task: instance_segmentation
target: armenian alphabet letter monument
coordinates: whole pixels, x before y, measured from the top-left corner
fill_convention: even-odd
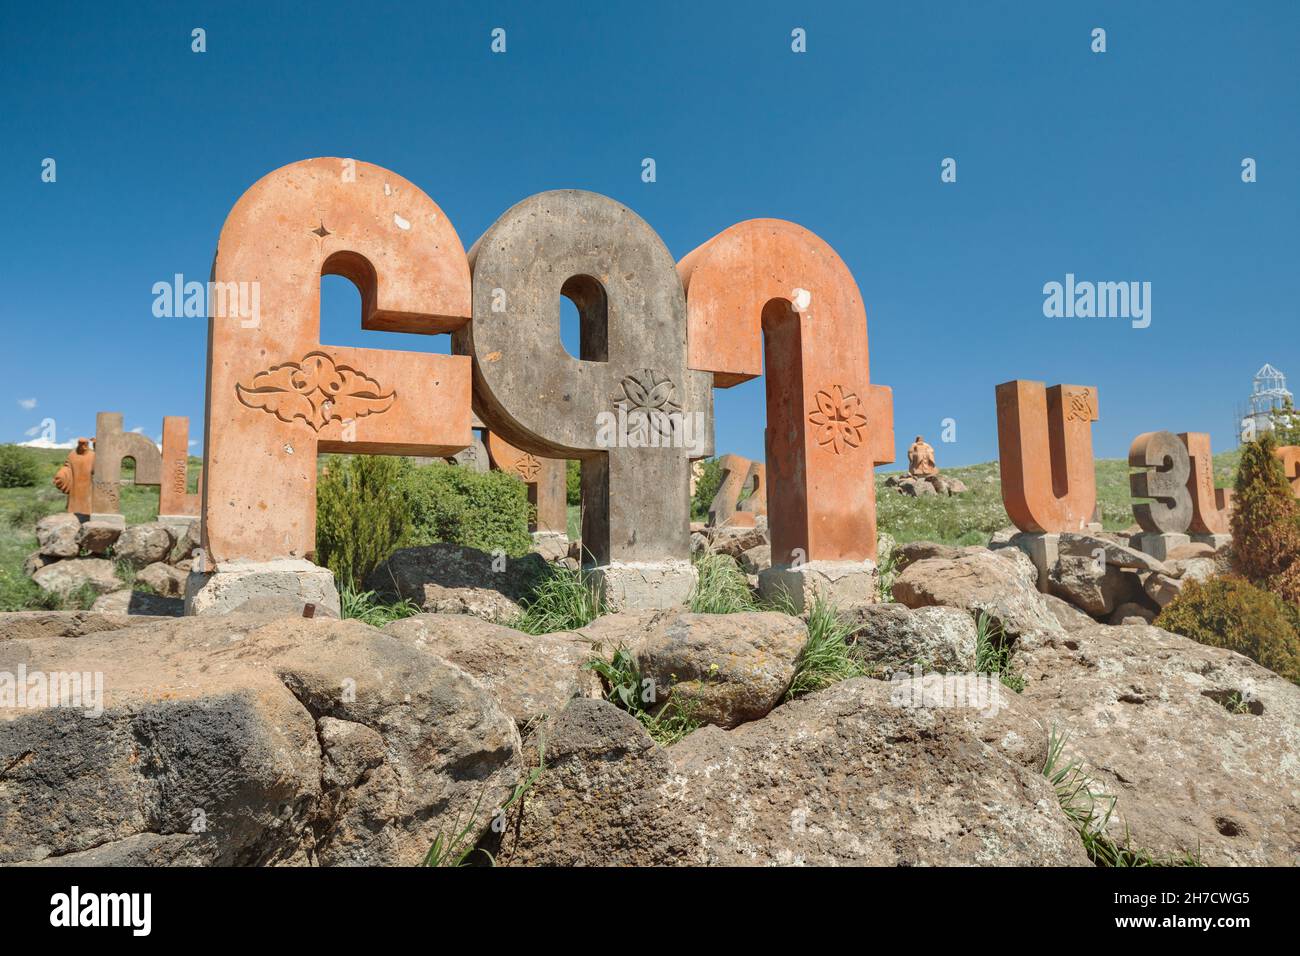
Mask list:
[[[739,384],[767,369],[767,438],[774,566],[759,577],[761,590],[791,593],[797,606],[815,588],[850,601],[874,594],[876,538],[873,467],[893,460],[892,392],[869,381],[865,309],[849,270],[829,246],[806,229],[780,220],[754,220],[731,227],[675,264],[655,231],[622,204],[589,192],[565,190],[536,194],[508,209],[467,254],[449,220],[421,189],[392,172],[362,162],[314,158],[265,175],[236,202],[222,230],[212,274],[214,283],[259,283],[261,317],[211,317],[202,514],[208,571],[191,575],[186,601],[190,612],[230,610],[268,597],[338,607],[330,573],[314,565],[316,459],[319,452],[451,456],[472,444],[471,406],[489,432],[526,455],[582,461],[583,541],[592,573],[612,609],[684,604],[697,578],[689,559],[688,485],[692,460],[712,454],[712,388]],[[341,274],[359,286],[363,329],[453,334],[454,356],[324,346],[319,343],[320,275]],[[558,336],[561,296],[576,304],[581,318],[580,358],[569,356]]]

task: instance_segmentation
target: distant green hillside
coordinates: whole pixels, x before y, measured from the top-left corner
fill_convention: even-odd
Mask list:
[[[952,544],[986,544],[992,533],[1011,524],[1001,503],[998,462],[942,470],[944,474],[961,479],[971,490],[959,496],[912,498],[884,486],[885,478],[900,471],[877,473],[878,526],[901,542],[929,540]],[[42,468],[37,487],[0,489],[0,610],[20,609],[39,599],[39,591],[21,572],[23,561],[35,548],[34,524],[42,516],[63,510],[65,499],[50,483],[54,473],[67,456],[67,450],[30,449]],[[1128,467],[1124,460],[1111,459],[1097,461],[1098,491],[1104,528],[1120,531],[1133,523],[1128,490]],[[120,499],[128,523],[151,521],[157,516],[158,488],[125,485]],[[1232,485],[1240,453],[1234,451],[1215,455],[1216,482],[1225,488]],[[190,488],[194,490],[202,461],[192,457],[189,462]],[[570,535],[578,535],[577,507],[570,509]],[[132,476],[129,467],[124,470],[124,478]]]

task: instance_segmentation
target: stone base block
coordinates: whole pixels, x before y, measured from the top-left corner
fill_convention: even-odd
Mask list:
[[[1144,532],[1130,537],[1130,546],[1160,561],[1167,561],[1169,552],[1176,547],[1187,545],[1191,543],[1191,538],[1185,533],[1148,533]]]
[[[851,611],[859,607],[879,603],[879,574],[875,561],[809,561],[796,566],[776,565],[758,572],[758,588],[762,599],[773,602],[789,602],[794,613],[801,614],[810,609],[817,594],[841,611]]]
[[[547,531],[532,532],[533,550],[542,556],[546,561],[555,561],[568,556],[570,543],[566,534]]]
[[[187,527],[199,521],[198,515],[166,515],[160,514],[156,520],[160,523],[168,526]]]
[[[1010,543],[1027,555],[1033,562],[1038,572],[1038,591],[1045,593],[1049,592],[1049,574],[1058,561],[1060,535],[1056,533],[1020,532],[1010,538]]]
[[[648,610],[678,607],[688,604],[698,579],[698,572],[691,562],[682,560],[650,563],[627,563],[615,562],[589,569],[592,581],[600,589],[604,602],[611,612],[630,610]]]
[[[191,572],[187,580],[184,607],[185,615],[208,615],[236,612],[273,612],[291,616],[302,616],[307,604],[315,605],[314,616],[341,617],[340,600],[332,572],[302,559],[287,558],[269,561],[228,561],[205,573]]]
[[[126,524],[124,515],[112,513],[94,513],[90,515],[89,520],[109,524],[121,530],[125,530]]]
[[[1197,533],[1193,533],[1189,536],[1193,543],[1209,544],[1216,552],[1230,545],[1233,537],[1229,534]]]

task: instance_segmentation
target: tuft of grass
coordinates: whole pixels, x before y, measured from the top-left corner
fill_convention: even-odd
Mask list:
[[[606,611],[603,600],[594,581],[582,570],[560,565],[551,565],[548,574],[537,583],[521,614],[508,624],[515,629],[537,635],[579,629],[586,626]]]
[[[1014,670],[1012,663],[1012,644],[1006,640],[1002,625],[980,610],[976,616],[976,673],[996,674],[1003,685],[1017,693],[1023,692],[1025,684],[1024,677]]]
[[[879,557],[877,565],[878,576],[877,589],[879,598],[882,603],[890,603],[894,601],[892,590],[893,584],[898,572],[898,556],[896,547]]]
[[[1162,867],[1202,865],[1198,852],[1174,858],[1157,858],[1148,850],[1132,847],[1127,826],[1123,843],[1115,841],[1106,831],[1118,798],[1095,789],[1095,780],[1088,774],[1079,760],[1065,760],[1064,752],[1068,737],[1053,729],[1049,732],[1048,751],[1041,773],[1052,785],[1062,810],[1079,836],[1090,859],[1098,867]]]
[[[854,654],[852,646],[848,642],[853,630],[832,604],[818,593],[807,615],[808,640],[797,661],[795,673],[791,686],[786,695],[787,700],[795,699],[847,679],[867,675],[867,670]],[[792,614],[791,604],[778,602],[776,608]]]
[[[374,590],[360,591],[351,585],[345,583],[340,593],[341,615],[343,619],[356,619],[375,627],[381,627],[388,623],[421,613],[420,607],[409,598],[390,603],[383,602]]]
[[[723,614],[758,610],[758,606],[745,575],[729,555],[701,551],[693,559],[699,578],[690,600],[690,611],[698,613]]]
[[[642,724],[653,739],[662,746],[670,746],[697,730],[703,724],[695,717],[693,704],[676,701],[671,698],[659,709],[653,707],[656,695],[652,683],[642,677],[633,656],[626,647],[619,646],[609,661],[594,656],[583,668],[598,673],[606,687],[606,698],[612,703],[630,713]]]
[[[436,836],[421,865],[425,867],[455,867],[466,866],[475,853],[481,854],[490,866],[496,866],[496,858],[474,838],[480,829],[479,817],[484,791],[480,791],[466,823],[461,824],[461,813],[457,814],[450,831]],[[517,782],[510,795],[492,815],[492,828],[496,829],[498,820],[502,821],[503,828],[507,812],[514,806],[521,803],[527,794],[545,772],[545,735],[540,738],[538,752],[538,765],[530,770],[522,781]]]

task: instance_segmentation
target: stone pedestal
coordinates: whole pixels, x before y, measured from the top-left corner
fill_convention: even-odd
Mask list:
[[[173,515],[159,514],[157,520],[158,522],[171,527],[175,527],[184,529],[198,521],[198,516],[194,515],[177,514]]]
[[[627,610],[651,610],[678,607],[688,604],[698,579],[698,572],[689,560],[659,562],[614,562],[589,569],[592,581],[599,590],[606,605],[611,613]]]
[[[1160,561],[1167,560],[1169,552],[1177,547],[1191,544],[1191,538],[1185,533],[1158,533],[1144,532],[1130,537],[1130,546]]]
[[[1193,543],[1208,544],[1217,551],[1223,549],[1231,544],[1232,538],[1231,534],[1203,533],[1191,533],[1190,538]]]
[[[191,572],[186,584],[184,611],[186,615],[208,615],[236,612],[273,612],[289,616],[302,616],[307,603],[314,605],[314,616],[341,617],[340,600],[332,572],[302,559],[286,558],[264,561],[238,560],[220,563],[208,572]]]
[[[124,530],[126,526],[125,517],[119,513],[92,513],[89,518],[90,521],[101,522],[112,526],[120,530]]]
[[[810,561],[797,566],[777,565],[760,571],[758,578],[759,593],[764,600],[772,602],[790,602],[792,613],[801,614],[811,608],[817,594],[841,611],[849,611],[855,608],[880,602],[878,569],[875,561]]]
[[[1038,572],[1038,591],[1045,593],[1049,591],[1049,575],[1059,557],[1060,533],[1020,532],[1010,538],[1010,543],[1018,548],[1032,560]]]

